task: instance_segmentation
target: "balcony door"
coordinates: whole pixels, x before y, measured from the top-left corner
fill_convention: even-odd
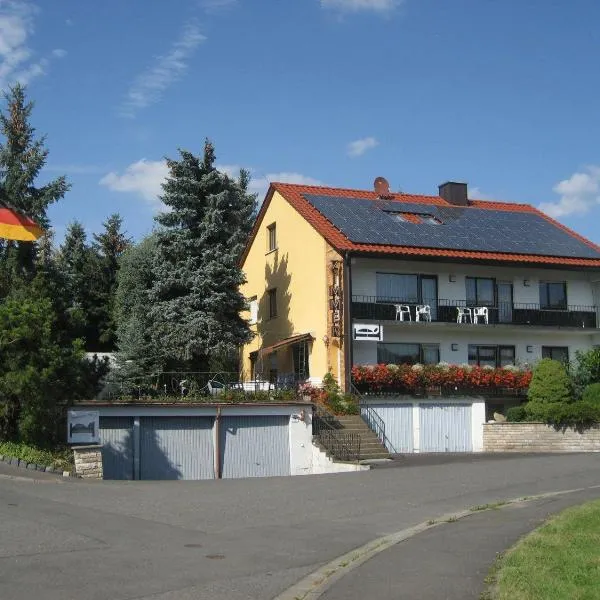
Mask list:
[[[498,318],[498,323],[513,323],[513,283],[507,283],[499,282],[497,285]]]

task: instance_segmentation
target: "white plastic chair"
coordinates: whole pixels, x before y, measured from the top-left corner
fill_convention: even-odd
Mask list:
[[[396,309],[396,320],[404,321],[406,315],[408,321],[412,321],[411,316],[410,307],[407,305],[402,305],[398,304],[395,305]]]
[[[429,305],[418,305],[416,308],[416,315],[415,319],[418,323],[418,321],[427,321],[431,322],[431,309]]]
[[[485,324],[489,324],[489,312],[487,307],[477,307],[473,309],[473,321],[476,325],[480,317],[484,319]]]
[[[472,310],[469,308],[457,307],[457,323],[470,322],[472,323]],[[468,317],[468,322],[467,320]]]

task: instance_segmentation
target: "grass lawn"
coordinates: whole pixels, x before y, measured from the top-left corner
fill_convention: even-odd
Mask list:
[[[595,501],[571,508],[551,519],[544,525],[524,538],[503,556],[496,566],[494,577],[496,584],[490,596],[496,600],[600,600],[600,501]]]

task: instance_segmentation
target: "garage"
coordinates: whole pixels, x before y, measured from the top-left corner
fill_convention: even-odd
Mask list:
[[[214,419],[210,417],[142,417],[140,421],[140,480],[170,480],[177,479],[194,480],[214,478],[213,427]]]
[[[434,403],[419,403],[420,452],[469,452],[473,450],[472,435],[472,405],[465,403]]]
[[[412,453],[414,449],[413,418],[413,403],[378,403],[380,404],[369,404],[377,413],[381,417],[385,424],[385,433],[389,442],[388,447],[388,451],[395,453]]]
[[[225,416],[220,419],[221,426],[220,447],[221,478],[285,476],[291,474],[290,462],[289,417],[285,415],[255,416],[240,416]]]
[[[100,416],[99,423],[100,442],[102,446],[102,454],[104,474],[104,479],[127,480],[134,480],[134,456],[133,429],[134,419],[130,417],[124,417]]]

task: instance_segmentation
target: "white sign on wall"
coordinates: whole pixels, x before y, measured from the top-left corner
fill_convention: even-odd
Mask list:
[[[383,341],[383,326],[372,324],[357,324],[359,323],[353,325],[353,339],[357,341]]]
[[[88,411],[68,410],[68,431],[67,439],[69,444],[92,444],[99,443],[100,439],[99,432],[99,411]]]

